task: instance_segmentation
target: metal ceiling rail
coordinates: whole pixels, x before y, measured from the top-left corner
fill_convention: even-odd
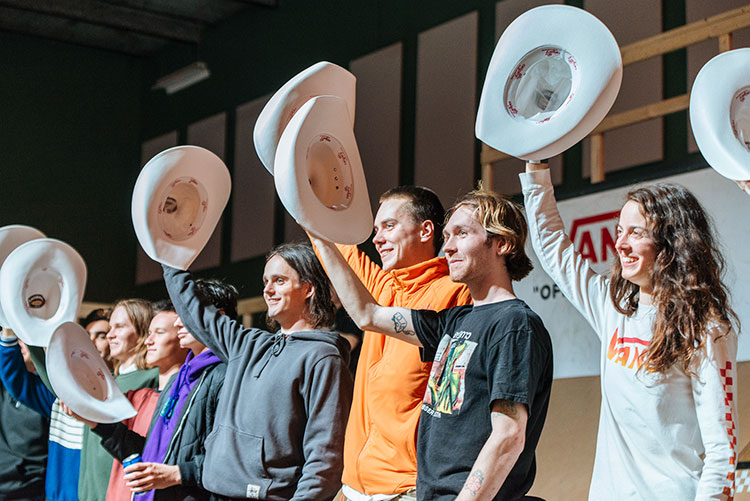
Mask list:
[[[621,53],[624,66],[677,50],[711,38],[717,38],[719,53],[732,49],[732,32],[750,26],[750,5],[748,5],[670,30],[622,47]],[[591,140],[591,183],[603,182],[605,176],[605,147],[604,134],[609,131],[687,109],[689,105],[689,94],[685,94],[618,113],[608,115],[592,132],[589,136]],[[483,185],[492,188],[492,163],[510,156],[483,144],[480,157]]]

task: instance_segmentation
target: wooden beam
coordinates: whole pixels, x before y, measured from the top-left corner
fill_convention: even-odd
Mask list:
[[[732,33],[727,33],[718,37],[719,52],[724,52],[732,50],[733,46],[733,42]]]
[[[175,18],[165,15],[152,13],[108,3],[91,0],[58,0],[51,2],[44,0],[0,0],[0,6],[61,17],[90,24],[130,31],[147,35],[157,38],[187,43],[196,43],[201,39],[202,26],[196,23]]]
[[[670,52],[711,38],[715,38],[727,33],[750,26],[750,5],[735,9],[647,38],[621,48],[623,66],[639,61]]]
[[[591,184],[596,183],[603,182],[605,178],[605,146],[603,134],[600,133],[591,135],[591,155],[590,159],[591,177]]]
[[[493,190],[494,181],[493,176],[493,167],[491,163],[482,163],[482,187],[487,190]]]
[[[678,96],[616,114],[608,116],[594,129],[591,134],[597,134],[631,125],[636,123],[687,109],[689,106],[689,94],[684,94]]]
[[[240,315],[250,315],[256,313],[262,312],[267,310],[267,306],[263,297],[259,296],[255,297],[239,300],[237,310]]]

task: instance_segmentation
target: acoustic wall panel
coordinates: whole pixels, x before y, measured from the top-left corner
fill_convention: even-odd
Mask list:
[[[663,156],[663,119],[658,118],[605,133],[605,171],[609,172],[625,168],[661,160]],[[659,2],[651,0],[632,0],[628,2],[612,2],[608,0],[586,0],[586,9],[599,18],[612,32],[620,46],[626,45],[661,32],[661,11]],[[615,103],[610,113],[617,113],[662,100],[662,57],[655,57],[647,60],[629,65],[624,69],[622,85]],[[583,172],[585,177],[590,175],[590,140],[585,140],[584,145],[584,159]]]
[[[273,177],[264,167],[257,156],[253,142],[253,130],[259,114],[271,96],[267,95],[242,105],[236,109],[235,145],[235,157],[232,202],[233,206],[231,256],[233,262],[263,255],[273,247],[274,239],[274,214],[275,192]]]
[[[226,113],[220,113],[199,121],[188,126],[187,133],[187,143],[205,148],[213,152],[223,160],[225,160],[226,122]],[[223,216],[218,222],[211,237],[191,266],[192,271],[215,267],[221,265],[221,244],[223,229]]]
[[[154,261],[147,255],[138,244],[136,259],[136,272],[135,283],[138,285],[162,279],[162,272],[160,264]],[[153,157],[162,151],[177,145],[178,139],[177,131],[174,131],[146,141],[142,144],[141,155],[141,168]]]
[[[386,190],[398,184],[400,139],[402,43],[398,43],[351,61],[350,70],[357,78],[355,133],[366,176],[373,212],[377,209],[379,197]]]
[[[456,199],[472,188],[475,168],[474,152],[475,148],[474,125],[476,113],[476,66],[478,16],[475,11],[426,31],[418,35],[415,155],[415,184],[430,187],[437,193],[444,205],[451,205]]]

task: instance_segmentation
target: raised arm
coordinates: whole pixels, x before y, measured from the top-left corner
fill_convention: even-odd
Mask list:
[[[0,380],[11,396],[26,406],[45,417],[50,418],[52,406],[55,400],[55,396],[44,384],[39,376],[28,371],[25,364],[21,350],[16,337],[7,331],[3,331],[2,337],[0,337]]]
[[[559,214],[547,164],[526,163],[526,173],[520,174],[524,197],[526,214],[529,227],[529,236],[534,250],[543,268],[571,303],[586,319],[591,325],[596,333],[600,337],[601,316],[605,310],[604,305],[609,303],[606,279],[592,269],[589,261],[576,252],[573,243],[565,232],[563,222]]]
[[[332,243],[311,236],[311,241],[316,247],[321,261],[327,272],[343,306],[360,329],[382,333],[402,340],[418,346],[422,346],[414,330],[411,317],[411,310],[405,308],[380,306],[349,266],[336,246]]]
[[[505,481],[524,448],[526,427],[528,415],[525,405],[506,400],[494,400],[491,409],[491,420],[492,432],[482,448],[462,489],[455,501],[466,501],[489,500],[493,499]]]
[[[177,313],[187,330],[200,342],[206,346],[226,364],[241,342],[242,325],[238,322],[221,313],[215,306],[201,301],[196,294],[196,287],[189,272],[162,265],[165,283],[170,297]]]

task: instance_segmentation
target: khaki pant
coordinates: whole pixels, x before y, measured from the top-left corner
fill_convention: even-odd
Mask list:
[[[389,501],[416,501],[416,489],[411,489],[405,492]],[[335,499],[338,501],[350,501],[340,490]]]

